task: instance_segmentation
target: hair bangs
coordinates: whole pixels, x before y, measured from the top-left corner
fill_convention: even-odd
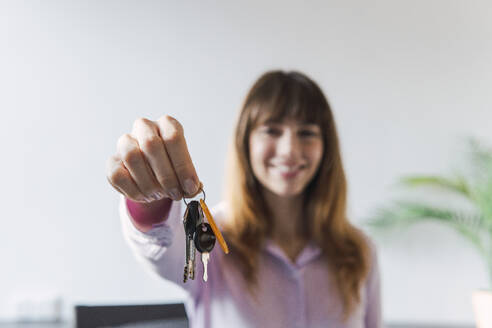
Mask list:
[[[250,125],[256,126],[268,123],[279,123],[287,119],[292,119],[305,124],[311,124],[322,125],[326,115],[324,112],[328,106],[326,100],[319,90],[308,81],[297,75],[298,73],[292,72],[289,74],[281,75],[270,79],[264,83],[258,85],[255,91],[251,96],[249,106],[251,106],[250,117]]]

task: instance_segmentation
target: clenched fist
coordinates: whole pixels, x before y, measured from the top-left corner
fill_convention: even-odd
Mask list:
[[[170,198],[174,200],[180,200],[183,196],[191,197],[198,193],[200,187],[200,183],[186,145],[182,126],[177,120],[165,114],[155,122],[141,117],[134,122],[131,134],[124,134],[118,140],[116,153],[108,159],[106,169],[108,181],[114,188],[128,198],[134,201],[148,203],[165,198]]]

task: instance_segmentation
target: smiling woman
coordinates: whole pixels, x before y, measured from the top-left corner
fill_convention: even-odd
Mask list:
[[[266,239],[272,240],[294,261],[310,242],[320,248],[325,262],[330,268],[325,278],[334,279],[344,318],[347,319],[360,303],[360,290],[371,267],[367,238],[356,228],[350,224],[346,217],[346,183],[334,118],[329,104],[319,86],[307,76],[299,72],[288,72],[275,71],[265,73],[252,87],[246,98],[237,123],[234,146],[230,153],[227,197],[230,210],[225,227],[232,245],[236,247],[236,258],[251,291],[256,285],[258,267],[256,257],[261,255],[261,248]],[[289,180],[282,173],[295,176]]]
[[[192,197],[200,190],[198,178],[187,149],[182,126],[173,118],[165,116],[155,122],[145,119],[137,120],[132,134],[123,136],[118,143],[119,152],[108,161],[108,181],[123,194],[120,210],[124,234],[137,257],[158,275],[183,287],[189,294],[186,306],[191,327],[320,327],[324,326],[377,328],[381,326],[379,272],[375,247],[367,237],[346,218],[346,183],[335,124],[329,104],[317,84],[302,73],[273,71],[262,75],[247,95],[238,119],[228,164],[227,199],[212,211],[230,246],[230,255],[212,251],[208,271],[208,282],[197,279],[184,284],[182,270],[185,263],[185,236],[182,222],[181,197]],[[198,266],[196,276],[204,274],[202,267]]]

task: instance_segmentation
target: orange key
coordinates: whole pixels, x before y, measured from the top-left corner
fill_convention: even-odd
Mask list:
[[[207,206],[203,200],[204,199],[200,199],[200,204],[204,213],[207,218],[208,222],[210,225],[221,247],[225,254],[229,254],[229,250],[227,245],[220,231],[216,225],[214,220]]]

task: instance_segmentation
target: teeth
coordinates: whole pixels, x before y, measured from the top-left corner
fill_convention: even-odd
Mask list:
[[[291,168],[293,167],[283,166],[277,166],[278,169],[283,172],[288,173],[296,171],[298,169],[297,167]]]

